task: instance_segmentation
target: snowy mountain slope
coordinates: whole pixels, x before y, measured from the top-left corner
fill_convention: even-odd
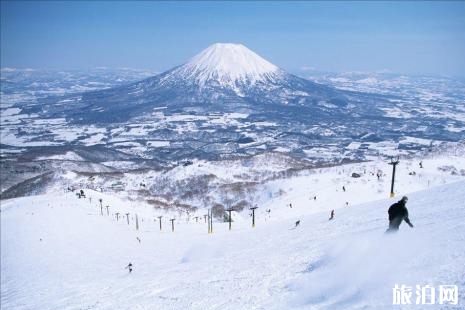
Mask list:
[[[293,157],[319,163],[338,163],[345,160],[365,160],[372,156],[396,154],[412,154],[442,143],[463,141],[464,120],[462,83],[453,80],[423,79],[410,78],[406,84],[403,77],[387,83],[376,83],[369,89],[370,93],[363,93],[364,88],[339,89],[298,77],[280,69],[240,44],[214,44],[184,64],[155,76],[127,84],[119,83],[108,89],[108,73],[103,72],[101,90],[83,92],[63,91],[65,95],[44,97],[60,87],[67,90],[72,82],[66,73],[58,75],[54,84],[49,83],[50,76],[41,80],[41,75],[34,75],[24,80],[22,85],[12,84],[2,96],[0,153],[13,158],[19,153],[35,153],[37,149],[49,149],[52,154],[64,146],[89,147],[97,145],[131,155],[135,161],[149,159],[157,161],[159,165],[169,166],[174,162],[194,159],[217,160],[251,156],[276,151],[283,152]],[[88,85],[100,85],[94,72],[88,78]],[[34,86],[33,77],[41,87],[40,95]]]
[[[402,78],[386,81],[380,77],[378,82],[353,77],[363,85],[369,84],[371,88],[356,87],[340,89],[312,82],[288,73],[262,58],[241,44],[214,44],[184,64],[158,75],[135,82],[147,76],[147,72],[115,72],[100,69],[83,76],[66,73],[3,73],[0,118],[0,168],[7,173],[1,174],[1,196],[6,198],[43,192],[22,186],[22,182],[34,185],[39,189],[48,187],[32,178],[52,172],[57,181],[68,171],[81,172],[80,178],[87,179],[90,175],[102,174],[100,180],[104,188],[140,192],[140,199],[160,193],[161,187],[141,188],[140,183],[132,183],[133,176],[145,172],[155,177],[160,174],[171,176],[171,170],[187,169],[182,163],[192,162],[196,166],[208,162],[219,168],[230,164],[239,168],[244,176],[240,181],[253,183],[264,182],[273,177],[312,167],[378,159],[389,160],[389,156],[421,157],[434,152],[437,148],[464,149],[465,123],[462,84],[454,80]],[[266,169],[253,169],[255,162],[268,162]],[[190,178],[179,183],[195,186],[197,180]],[[216,189],[228,182],[228,178],[219,178]],[[179,182],[175,175],[161,184]],[[130,173],[116,182],[114,174]],[[170,196],[175,200],[184,203],[182,196]],[[70,159],[71,152],[79,157],[78,162]],[[82,93],[78,89],[95,90]]]
[[[31,113],[43,112],[52,117],[65,117],[73,123],[121,123],[136,118],[150,119],[154,109],[163,108],[165,113],[194,110],[198,113],[255,111],[261,113],[273,111],[289,104],[303,106],[315,105],[318,101],[333,101],[338,105],[344,104],[345,96],[341,91],[303,79],[288,73],[262,58],[241,44],[216,43],[208,47],[182,65],[142,81],[109,89],[83,93],[81,96],[70,96],[59,99],[67,101],[66,105],[57,104],[55,97],[41,101],[46,106],[41,110],[27,110]],[[316,108],[313,113],[322,113],[321,109]],[[332,113],[339,113],[336,108]]]
[[[54,188],[49,188],[48,192],[59,190],[63,187],[86,188],[100,190],[125,199],[137,200],[139,205],[148,205],[161,208],[169,204],[174,209],[180,204],[198,209],[195,213],[191,209],[191,215],[203,216],[206,209],[216,204],[226,206],[226,196],[232,196],[232,206],[248,206],[257,204],[261,208],[257,211],[258,216],[266,215],[265,210],[270,209],[275,216],[269,220],[298,217],[303,214],[341,208],[362,203],[367,200],[376,200],[385,198],[390,187],[392,168],[387,161],[380,159],[369,162],[349,164],[331,167],[297,169],[289,171],[285,168],[291,166],[300,167],[301,163],[286,156],[275,156],[259,155],[243,160],[212,162],[200,161],[188,166],[180,165],[168,171],[159,171],[147,170],[106,176],[102,174],[93,174],[89,179],[89,174],[69,173],[57,179]],[[396,172],[395,192],[417,191],[444,184],[446,182],[463,180],[465,173],[465,158],[462,152],[431,156],[411,160],[402,158]],[[360,174],[360,178],[351,178],[353,172]],[[424,168],[418,168],[421,160]],[[294,208],[287,207],[291,202]],[[354,193],[363,193],[363,195],[354,195]]]
[[[416,154],[448,142],[463,142],[464,120],[462,84],[455,81],[427,79],[409,79],[407,84],[399,84],[403,79],[373,85],[369,93],[360,93],[364,88],[353,88],[342,90],[309,81],[288,73],[265,60],[242,45],[232,44],[214,44],[185,64],[158,75],[136,82],[129,82],[146,76],[146,72],[126,72],[113,74],[106,70],[97,70],[84,76],[61,72],[57,73],[1,72],[7,79],[2,81],[0,155],[14,166],[22,166],[21,159],[45,161],[47,153],[56,160],[69,151],[76,152],[86,149],[91,165],[101,158],[101,149],[107,149],[111,157],[105,161],[121,158],[135,168],[145,168],[148,161],[155,166],[170,169],[177,163],[189,160],[213,160],[234,159],[279,152],[311,164],[335,164],[384,156]],[[101,90],[82,93],[77,91],[81,87]],[[42,169],[41,173],[53,170],[53,166]],[[389,86],[390,92],[384,93],[385,86]],[[45,96],[64,93],[64,96]]]
[[[404,223],[397,235],[385,235],[387,209],[396,199],[380,199],[377,186],[349,186],[345,194],[348,200],[360,203],[337,209],[335,220],[328,221],[329,211],[333,206],[327,197],[347,183],[348,177],[327,175],[335,170],[320,171],[319,179],[331,181],[317,190],[322,212],[306,211],[307,206],[296,203],[292,209],[282,205],[282,200],[271,197],[268,206],[273,209],[268,215],[262,206],[257,210],[257,226],[252,230],[247,212],[234,214],[233,231],[228,231],[227,224],[214,222],[214,234],[208,234],[202,216],[197,222],[191,217],[188,223],[185,215],[157,210],[101,193],[86,190],[88,198],[79,200],[72,192],[20,198],[1,202],[1,305],[7,309],[289,309],[421,309],[421,305],[392,306],[392,291],[395,284],[412,286],[428,284],[437,288],[441,285],[458,285],[460,298],[457,306],[436,304],[428,309],[463,309],[465,302],[464,295],[465,231],[463,198],[465,193],[464,178],[430,168],[448,166],[451,160],[439,159],[425,163],[425,177],[407,180],[402,168],[398,171],[398,196],[408,193],[410,217],[416,228],[411,229]],[[296,199],[305,192],[310,178],[289,180]],[[103,198],[103,206],[110,205],[110,216],[100,214],[98,198]],[[123,219],[116,220],[114,212],[130,213],[130,225]],[[367,168],[367,163],[345,169],[361,171]],[[163,215],[163,232],[158,229],[157,215]],[[140,231],[135,231],[134,213],[139,215]],[[383,189],[388,189],[390,180],[386,177],[381,179]],[[170,230],[169,218],[176,218],[174,234]],[[134,264],[133,274],[124,268],[130,261]],[[296,219],[302,220],[300,226],[292,230]],[[415,303],[415,292],[411,301]]]
[[[174,70],[170,75],[195,80],[196,84],[203,86],[213,80],[223,87],[227,86],[232,87],[237,83],[244,83],[248,82],[253,83],[265,80],[278,74],[279,68],[262,58],[258,55],[241,44],[215,43],[191,59],[184,65]]]

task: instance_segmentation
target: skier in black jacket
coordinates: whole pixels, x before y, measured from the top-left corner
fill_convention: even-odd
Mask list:
[[[408,200],[407,196],[403,196],[402,199],[390,206],[389,211],[388,209],[389,219],[389,227],[387,231],[388,232],[396,232],[399,228],[399,227],[403,220],[411,227],[413,228],[413,224],[410,221],[408,215],[408,211],[405,205]]]

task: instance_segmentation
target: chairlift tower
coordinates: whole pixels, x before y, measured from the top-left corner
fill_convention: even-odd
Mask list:
[[[232,208],[228,208],[230,209],[225,210],[228,211],[229,215],[229,230],[231,230],[231,226],[232,220],[231,212],[235,210]]]
[[[395,157],[397,158],[395,160],[392,156],[390,163],[389,164],[393,166],[392,178],[391,185],[391,189],[390,196],[391,198],[395,196],[394,191],[395,173],[397,164],[399,164],[399,157]]]
[[[173,218],[174,219],[170,219],[172,226],[172,232],[174,232],[174,223],[175,219]]]
[[[259,208],[256,206],[252,207],[249,209],[252,210],[252,227],[255,227],[255,209]]]

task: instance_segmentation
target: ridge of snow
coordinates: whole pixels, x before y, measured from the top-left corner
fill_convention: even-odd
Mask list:
[[[264,59],[243,45],[241,44],[221,43],[217,43],[210,46],[192,58],[185,64],[174,71],[190,79],[194,79],[199,85],[203,86],[208,82],[213,80],[224,86],[233,86],[238,82],[244,83],[246,82],[255,83],[255,82],[272,78],[281,71],[278,67]]]

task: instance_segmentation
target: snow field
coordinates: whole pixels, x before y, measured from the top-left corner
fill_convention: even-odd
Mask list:
[[[380,186],[377,180],[348,179],[345,172],[370,170],[374,162],[322,169],[317,173],[268,184],[276,189],[286,184],[286,194],[271,198],[257,210],[257,225],[253,229],[247,211],[236,215],[230,232],[227,223],[214,222],[214,234],[207,234],[207,226],[201,217],[197,224],[192,216],[187,224],[186,214],[166,213],[102,193],[85,190],[87,198],[78,199],[74,193],[52,193],[40,196],[18,198],[1,202],[1,299],[2,309],[305,309],[424,309],[422,305],[406,305],[396,308],[392,304],[393,285],[458,285],[460,298],[457,306],[435,304],[427,309],[463,309],[465,288],[465,209],[463,203],[465,184],[463,176],[455,176],[436,168],[448,165],[462,166],[463,158],[423,159],[422,177],[407,175],[410,170],[420,171],[415,162],[398,165],[396,199],[386,199],[391,175],[383,176]],[[398,234],[384,235],[387,225],[387,207],[407,192],[409,197],[408,207],[414,230],[403,224]],[[136,232],[133,218],[128,227],[125,216],[116,222],[115,212],[135,214],[136,210],[140,221],[140,230]],[[351,204],[337,209],[335,219],[328,222],[329,211],[340,197],[348,198]],[[103,206],[110,205],[110,216],[100,214],[99,198],[103,199]],[[163,232],[159,231],[158,221],[152,221],[158,215],[164,215]],[[317,201],[309,200],[308,186],[317,192]],[[167,220],[176,216],[174,233]],[[135,270],[130,275],[125,267],[131,261]],[[295,220],[301,220],[300,226],[294,229]],[[273,208],[267,219],[265,209]],[[286,206],[290,201],[293,205],[292,209]],[[347,192],[341,192],[344,184]],[[411,300],[415,304],[415,292]],[[306,207],[314,202],[315,207]]]

